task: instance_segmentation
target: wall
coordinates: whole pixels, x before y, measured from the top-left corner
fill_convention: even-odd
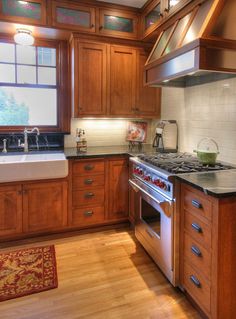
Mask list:
[[[71,135],[65,136],[65,147],[76,147],[75,140],[75,136],[76,128],[80,128],[85,130],[88,143],[88,146],[103,146],[124,145],[128,144],[126,141],[126,135],[128,120],[122,119],[71,119]],[[147,121],[148,123],[148,128],[147,143],[152,143],[152,139],[153,137],[151,121]]]
[[[236,79],[232,79],[191,87],[185,89],[173,88],[167,88],[163,89],[162,106],[162,119],[177,119],[179,126],[179,141],[180,151],[192,152],[197,146],[198,141],[204,137],[210,137],[216,140],[219,145],[220,152],[219,159],[236,164]]]

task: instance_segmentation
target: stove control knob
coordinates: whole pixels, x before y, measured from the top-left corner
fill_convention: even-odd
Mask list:
[[[160,182],[160,179],[155,179],[154,182],[155,185],[158,186],[159,186]]]
[[[161,189],[165,189],[166,188],[166,184],[164,182],[160,182],[159,186]]]
[[[151,182],[151,176],[149,175],[145,175],[144,178],[144,180],[149,182],[150,180]]]

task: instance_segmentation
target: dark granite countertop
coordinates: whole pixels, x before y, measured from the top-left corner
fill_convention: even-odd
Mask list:
[[[76,148],[66,148],[64,149],[64,153],[67,159],[77,159],[95,157],[100,157],[116,155],[136,155],[142,153],[155,153],[155,148],[151,147],[153,146],[149,144],[144,144],[140,150],[136,145],[133,149],[128,148],[130,147],[125,145],[123,146],[117,146],[93,147],[89,147],[87,148],[87,152],[78,152]]]
[[[213,172],[199,173],[194,173],[184,174],[178,175],[178,179],[202,191],[206,194],[219,198],[223,197],[236,196],[236,169],[231,169],[229,170]]]

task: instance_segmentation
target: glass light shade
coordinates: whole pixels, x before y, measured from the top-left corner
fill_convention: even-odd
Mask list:
[[[34,37],[32,36],[32,32],[30,30],[24,29],[17,29],[17,32],[14,36],[14,40],[17,44],[21,45],[25,45],[28,46],[33,45],[34,41]]]

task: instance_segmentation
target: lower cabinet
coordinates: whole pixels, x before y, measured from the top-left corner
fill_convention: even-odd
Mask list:
[[[236,251],[235,247],[236,243],[236,197],[222,198],[217,198],[207,195],[200,191],[183,183],[181,186],[181,202],[180,219],[181,223],[180,236],[180,281],[183,288],[205,314],[209,319],[221,319],[225,318],[230,319],[236,318],[236,277],[235,273],[236,263]]]
[[[67,225],[67,196],[68,182],[63,180],[61,181],[28,182],[21,184],[4,185],[0,187],[0,237],[13,238],[14,236],[25,235],[29,233],[37,233],[64,229]]]
[[[72,160],[70,165],[71,177],[71,189],[70,193],[71,203],[69,211],[69,225],[73,227],[84,227],[94,225],[104,224],[108,222],[124,220],[128,218],[128,157],[122,157],[116,158],[112,157],[100,158],[80,160]]]
[[[16,185],[14,186],[1,186],[0,189],[0,236],[15,235],[20,234],[22,231],[22,189],[21,185]]]
[[[53,230],[60,229],[67,226],[67,182],[39,182],[35,183],[23,185],[23,232],[29,232],[48,231]]]

